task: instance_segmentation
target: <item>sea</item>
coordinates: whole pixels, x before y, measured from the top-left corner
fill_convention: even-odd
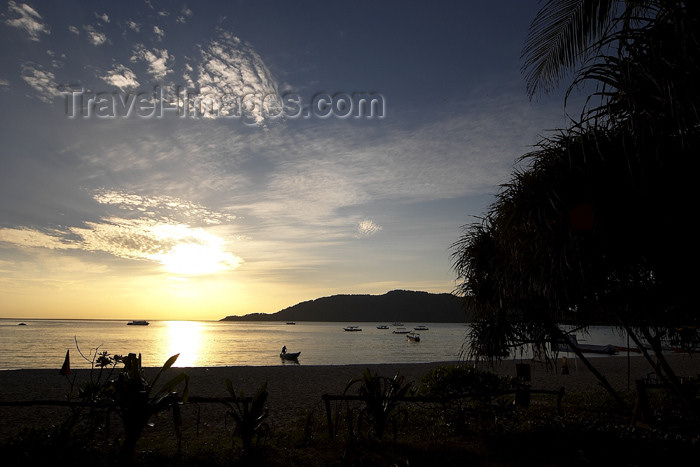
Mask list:
[[[68,351],[72,368],[90,368],[96,354],[106,352],[111,355],[141,354],[144,367],[161,367],[170,356],[179,354],[174,366],[181,367],[312,365],[451,362],[460,360],[470,327],[462,323],[402,323],[405,330],[424,324],[429,330],[419,331],[420,342],[410,342],[404,334],[394,334],[392,323],[297,322],[293,325],[282,322],[172,321],[151,321],[148,326],[133,326],[122,320],[98,320],[0,319],[0,370],[33,369],[60,369]],[[613,328],[597,327],[578,335],[579,342],[627,346],[626,337]],[[284,345],[288,352],[301,352],[297,363],[280,360],[279,354]],[[358,326],[362,331],[346,332],[344,326]],[[528,357],[526,350],[516,354],[514,358]],[[376,329],[381,324],[389,325],[389,329]]]

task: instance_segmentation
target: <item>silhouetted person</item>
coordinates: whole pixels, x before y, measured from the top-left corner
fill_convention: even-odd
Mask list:
[[[287,345],[283,346],[282,350],[282,354],[286,354],[286,346]]]

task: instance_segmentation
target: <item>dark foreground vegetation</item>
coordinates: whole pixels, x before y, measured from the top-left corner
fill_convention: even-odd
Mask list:
[[[0,457],[5,465],[164,465],[208,466],[239,465],[303,466],[330,465],[555,465],[678,465],[700,453],[700,424],[662,388],[647,393],[651,416],[640,422],[640,416],[630,417],[605,393],[568,393],[561,399],[555,394],[541,394],[519,379],[500,376],[465,365],[439,367],[424,375],[420,381],[406,381],[400,375],[388,376],[373,374],[368,370],[348,383],[346,391],[325,405],[319,393],[319,403],[290,420],[274,423],[266,407],[267,391],[264,381],[256,393],[248,396],[234,389],[229,380],[221,387],[221,399],[202,398],[171,390],[186,384],[184,375],[163,383],[161,391],[155,381],[139,377],[138,359],[131,356],[126,359],[125,368],[104,377],[115,366],[94,368],[96,378],[79,389],[63,415],[35,427],[22,430],[0,444]],[[193,404],[221,406],[220,420],[199,419],[199,409],[190,410]],[[700,378],[684,382],[697,401]],[[632,406],[639,401],[634,390],[623,395]],[[142,385],[140,390],[125,390],[127,378],[135,386]],[[210,424],[220,426],[220,430],[206,429]]]

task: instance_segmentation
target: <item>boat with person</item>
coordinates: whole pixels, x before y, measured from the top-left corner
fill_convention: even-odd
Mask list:
[[[343,331],[353,332],[362,331],[362,329],[357,326],[348,326],[343,328],[345,330]]]
[[[419,334],[413,332],[409,332],[406,336],[407,336],[407,340],[414,342],[420,342],[420,338]]]
[[[280,358],[284,360],[293,361],[299,360],[298,359],[298,358],[301,352],[292,352],[294,353],[288,352],[284,352],[280,353]]]
[[[133,320],[129,322],[128,321],[127,325],[135,325],[146,326],[150,324],[148,321],[144,320]]]

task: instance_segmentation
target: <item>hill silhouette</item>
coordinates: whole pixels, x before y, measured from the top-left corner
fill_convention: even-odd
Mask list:
[[[228,316],[220,321],[316,321],[345,322],[392,322],[396,321],[415,322],[469,322],[473,316],[464,306],[461,298],[449,293],[435,294],[417,291],[395,290],[382,295],[335,295],[299,303],[272,314],[256,313],[239,316]]]

